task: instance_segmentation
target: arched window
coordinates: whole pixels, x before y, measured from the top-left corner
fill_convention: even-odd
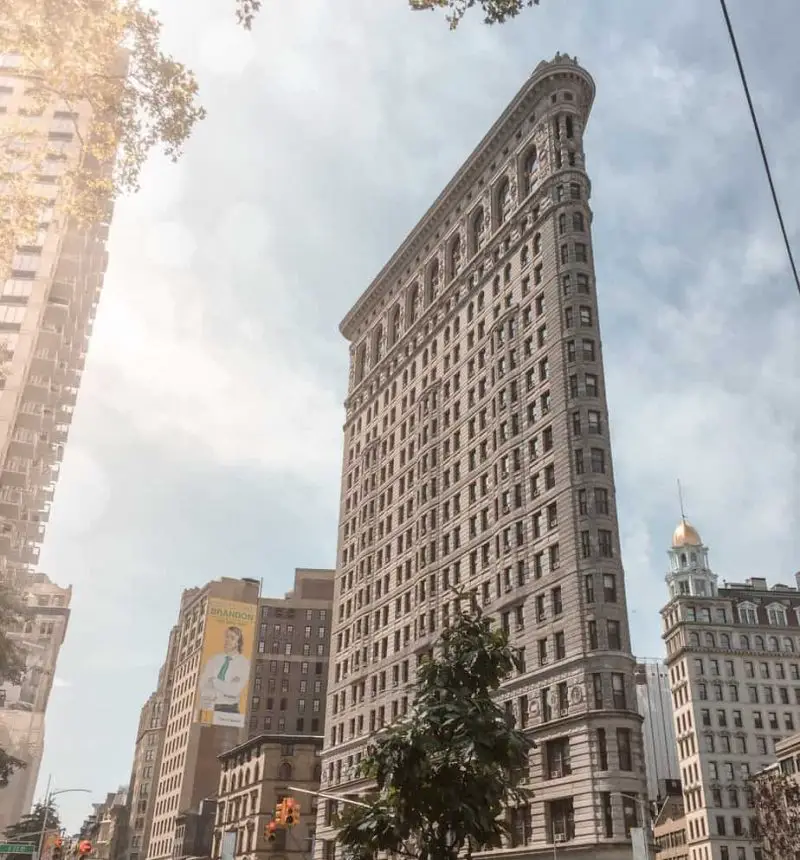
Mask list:
[[[525,268],[529,262],[529,249],[527,245],[522,247],[520,254],[520,264],[521,268]]]
[[[763,651],[765,650],[763,637],[759,635],[756,635],[754,641],[754,647],[756,651]]]
[[[279,767],[278,774],[278,779],[283,780],[290,780],[292,777],[292,765],[288,762],[282,762]]]
[[[715,646],[715,638],[713,633],[705,633],[705,647],[713,649]]]
[[[456,235],[451,242],[449,255],[450,269],[450,277],[453,278],[457,276],[461,268],[462,254],[460,234],[456,234]]]
[[[390,336],[390,345],[395,345],[401,337],[401,309],[398,303],[392,310],[390,314],[389,328]]]
[[[739,645],[742,650],[750,650],[750,644],[748,636],[742,635],[739,639]]]
[[[584,223],[583,214],[579,212],[573,212],[572,217],[572,227],[573,231],[582,232],[584,231]]]
[[[533,254],[537,255],[541,253],[541,234],[537,232],[534,236],[532,244],[533,250]]]
[[[722,633],[720,636],[720,645],[723,650],[730,650],[731,646],[730,636],[726,633]]]
[[[419,286],[416,280],[410,287],[407,295],[406,312],[407,325],[410,327],[417,319],[420,303]]]
[[[439,259],[434,259],[429,266],[426,282],[426,305],[430,304],[437,296],[439,292],[441,278],[440,273]]]
[[[383,328],[380,323],[376,325],[373,333],[372,346],[372,366],[375,366],[381,359],[383,355]]]
[[[366,368],[367,348],[364,342],[357,347],[355,362],[355,383],[360,383],[364,377]]]
[[[484,210],[480,205],[472,217],[471,225],[472,225],[471,235],[472,251],[475,252],[479,251],[484,242],[486,229]]]
[[[504,176],[499,182],[497,194],[497,203],[498,225],[502,225],[507,220],[511,213],[513,205],[510,182],[508,178]]]
[[[696,648],[700,646],[700,641],[699,634],[693,631],[690,635],[690,647]]]
[[[528,151],[523,163],[524,185],[526,195],[532,191],[535,184],[535,176],[538,170],[538,155],[535,146]]]
[[[783,637],[783,647],[785,651],[789,653],[793,653],[795,649],[794,648],[794,644],[793,640],[789,637]]]
[[[559,235],[563,235],[566,231],[567,217],[565,213],[560,213],[558,220],[558,225]]]

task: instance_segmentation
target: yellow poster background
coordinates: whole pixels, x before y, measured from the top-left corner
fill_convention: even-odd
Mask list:
[[[212,598],[208,602],[198,686],[197,720],[204,725],[244,727],[248,705],[250,675],[257,621],[257,605]]]

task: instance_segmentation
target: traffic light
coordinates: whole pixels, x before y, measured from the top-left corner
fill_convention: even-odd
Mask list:
[[[57,837],[53,842],[52,849],[50,854],[51,860],[63,860],[63,840],[61,837]]]
[[[285,808],[284,823],[289,827],[299,824],[300,810],[299,804],[291,798],[289,798],[284,801]]]
[[[275,813],[274,822],[278,824],[285,824],[286,809],[285,806],[285,800],[281,799],[276,805],[275,809]]]
[[[273,843],[276,839],[277,824],[276,821],[270,821],[265,827],[265,836],[268,842]]]
[[[93,849],[92,843],[88,840],[80,840],[78,847],[78,852],[81,857],[85,857],[91,853]]]

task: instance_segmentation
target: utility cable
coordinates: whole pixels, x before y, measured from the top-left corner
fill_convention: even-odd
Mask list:
[[[790,242],[784,221],[765,147],[737,44],[732,24],[727,9],[726,0],[720,0],[723,15],[746,98],[752,123],[756,134],[763,163],[770,189],[791,269],[798,292],[800,293],[800,276],[792,252]]]

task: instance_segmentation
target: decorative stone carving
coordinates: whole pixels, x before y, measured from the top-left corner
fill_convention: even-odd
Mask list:
[[[584,698],[584,692],[583,685],[579,684],[576,684],[571,687],[570,692],[570,700],[573,705],[579,705],[583,702]]]

